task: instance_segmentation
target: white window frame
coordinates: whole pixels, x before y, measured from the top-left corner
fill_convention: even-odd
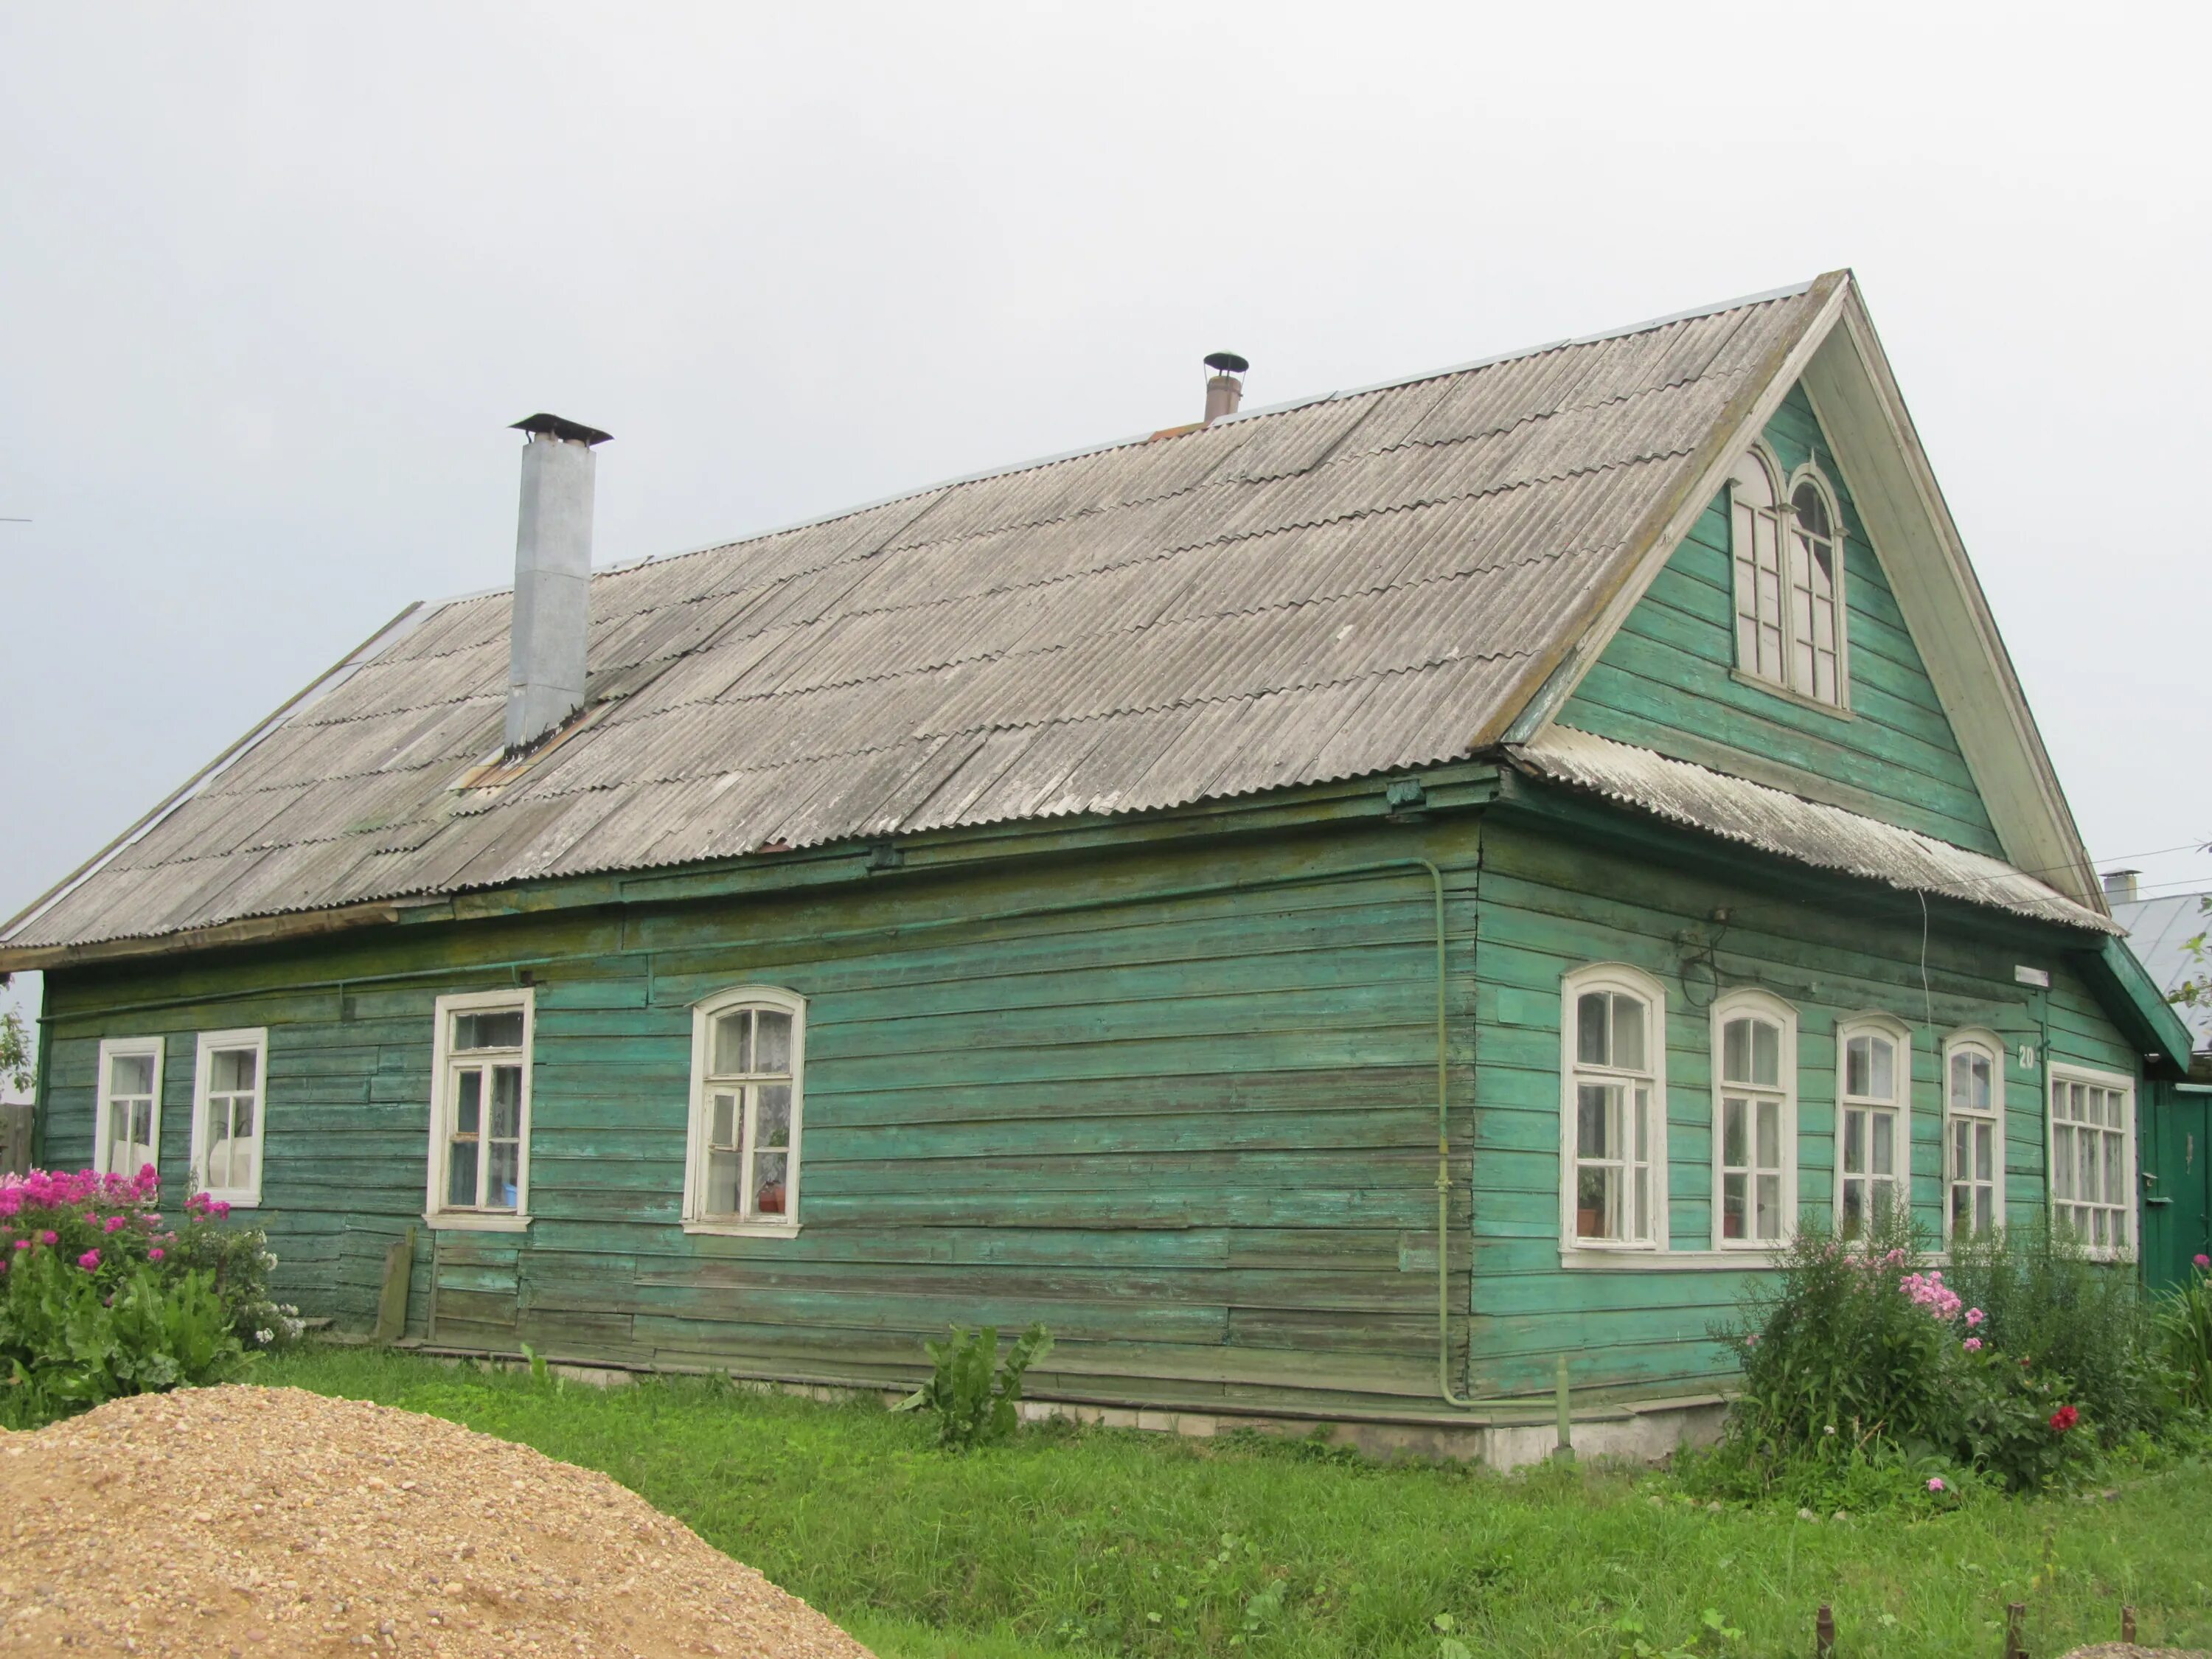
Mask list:
[[[2100,1260],[2124,1262],[2136,1260],[2141,1223],[2137,1202],[2136,1081],[2130,1076],[2056,1061],[2049,1066],[2046,1120],[2046,1161],[2048,1198],[2051,1218],[2075,1226],[2076,1240],[2087,1253]],[[2059,1152],[2061,1127],[2057,1109],[2057,1091],[2067,1085],[2106,1091],[2122,1098],[2120,1130],[2069,1121],[2064,1127],[2076,1136],[2084,1129],[2104,1137],[2118,1136],[2120,1145],[2120,1202],[2060,1196]],[[2082,1231],[2074,1217],[2061,1212],[2070,1208],[2117,1213],[2125,1218],[2126,1243],[2097,1244],[2091,1231]]]
[[[147,1055],[153,1060],[148,1145],[153,1155],[148,1160],[158,1169],[160,1162],[165,1039],[156,1036],[104,1038],[99,1045],[93,1167],[98,1173],[136,1176],[138,1170],[113,1170],[109,1168],[112,1105],[112,1059]]]
[[[1561,984],[1561,1136],[1560,1245],[1563,1257],[1586,1262],[1664,1253],[1670,1244],[1668,1175],[1666,1066],[1667,1052],[1667,1010],[1664,987],[1652,975],[1623,963],[1601,963],[1583,966],[1563,975]],[[1578,1082],[1583,1077],[1647,1085],[1646,1127],[1649,1238],[1613,1240],[1581,1237],[1578,1225]],[[1577,1058],[1577,1003],[1580,996],[1600,990],[1626,994],[1646,1006],[1646,1066],[1643,1071],[1585,1066]]]
[[[1796,1230],[1798,1184],[1797,1128],[1797,1012],[1780,997],[1752,987],[1729,991],[1716,1000],[1711,1010],[1711,1067],[1712,1102],[1711,1235],[1713,1249],[1732,1253],[1773,1253],[1786,1246]],[[1729,1239],[1724,1236],[1724,1101],[1733,1097],[1753,1103],[1746,1124],[1748,1162],[1742,1170],[1747,1183],[1747,1224],[1755,1224],[1758,1176],[1756,1103],[1765,1099],[1776,1104],[1779,1133],[1778,1164],[1775,1168],[1781,1231],[1774,1239]],[[1778,1082],[1774,1086],[1729,1083],[1724,1079],[1724,1031],[1728,1024],[1744,1017],[1764,1020],[1778,1027]]]
[[[529,1178],[533,1084],[534,988],[520,987],[494,991],[441,995],[435,1000],[425,1223],[435,1229],[497,1232],[520,1232],[529,1227]],[[524,1015],[520,1048],[521,1091],[517,1169],[517,1203],[514,1212],[454,1207],[446,1204],[449,1114],[453,1107],[451,1076],[459,1057],[451,1046],[454,1016],[466,1012],[519,1011]]]
[[[1845,570],[1846,543],[1837,492],[1828,477],[1809,461],[1787,474],[1762,441],[1753,444],[1739,459],[1730,481],[1729,506],[1731,614],[1737,674],[1749,682],[1826,713],[1849,717],[1850,697]],[[1835,696],[1823,698],[1799,672],[1796,659],[1801,645],[1809,652],[1814,645],[1810,619],[1801,631],[1794,602],[1802,576],[1809,595],[1811,574],[1802,567],[1809,554],[1796,530],[1793,499],[1798,489],[1809,481],[1820,494],[1830,515],[1834,615]],[[1747,658],[1743,646],[1746,615],[1758,627],[1756,545],[1762,520],[1774,538],[1780,640],[1778,673],[1762,669],[1756,647]],[[1761,471],[1776,501],[1771,508],[1738,501],[1735,478],[1748,466]],[[1753,551],[1747,557],[1742,531],[1748,514]],[[1749,612],[1745,611],[1747,572],[1752,582]]]
[[[1835,1136],[1832,1222],[1837,1237],[1844,1237],[1845,1202],[1847,1118],[1853,1110],[1868,1113],[1867,1158],[1871,1165],[1873,1114],[1889,1111],[1895,1118],[1893,1148],[1896,1213],[1910,1217],[1912,1204],[1911,1112],[1913,1054],[1911,1027],[1893,1015],[1863,1012],[1838,1020],[1835,1041]],[[1887,1103],[1873,1094],[1852,1095],[1848,1091],[1848,1045],[1854,1038],[1885,1039],[1893,1046],[1893,1099]],[[1868,1226],[1875,1224],[1871,1200],[1877,1176],[1870,1168],[1855,1178],[1866,1182],[1869,1196]]]
[[[2008,1224],[2006,1143],[2008,1115],[2005,1075],[2005,1046],[1996,1034],[1985,1029],[1972,1028],[1950,1032],[1942,1044],[1940,1079],[1942,1134],[1942,1236],[1947,1246],[1954,1241],[1954,1188],[1964,1180],[1973,1186],[1983,1184],[1970,1175],[1962,1177],[1958,1164],[1954,1124],[1964,1121],[1992,1125],[1990,1224],[1993,1230],[2001,1230]],[[1988,1113],[1962,1111],[1954,1104],[1952,1082],[1953,1057],[1961,1052],[1982,1051],[1990,1062],[1991,1109]]]
[[[190,1170],[191,1188],[237,1209],[258,1206],[264,1164],[263,1152],[268,1101],[266,1027],[198,1033],[195,1064]],[[212,1062],[215,1054],[242,1050],[254,1052],[253,1127],[250,1139],[254,1180],[250,1186],[216,1187],[206,1180],[212,1104]]]
[[[791,1237],[800,1231],[799,1211],[807,999],[781,987],[748,984],[723,990],[695,1004],[683,1224],[685,1232],[761,1237]],[[791,1021],[790,1086],[791,1100],[784,1215],[773,1219],[753,1216],[709,1216],[705,1210],[712,1029],[717,1018],[743,1006],[787,1013]],[[751,1163],[757,1098],[749,1089],[744,1106],[745,1162],[740,1180],[741,1199],[749,1206],[752,1200]]]

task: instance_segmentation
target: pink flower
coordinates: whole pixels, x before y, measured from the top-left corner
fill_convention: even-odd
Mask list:
[[[14,1242],[13,1249],[19,1251],[27,1250],[31,1248],[31,1242],[27,1239],[18,1239]]]
[[[125,1218],[120,1215],[109,1217],[102,1227],[106,1233],[112,1234],[122,1229],[127,1224]]]
[[[1978,1327],[1986,1320],[1985,1312],[1978,1308],[1968,1309],[1966,1314],[1966,1322],[1969,1328]]]
[[[148,1251],[149,1261],[158,1262],[165,1259],[166,1253],[161,1247],[154,1247]]]
[[[1984,1346],[1982,1339],[1976,1337],[1968,1337],[1963,1343],[1964,1351],[1971,1352],[1978,1352]]]
[[[77,1258],[77,1265],[82,1269],[88,1272],[95,1271],[100,1265],[100,1255],[97,1248],[87,1251]]]
[[[218,1218],[226,1218],[229,1212],[231,1207],[228,1201],[214,1200],[208,1206],[209,1213]]]
[[[2212,1255],[2199,1253],[2193,1259],[2193,1264],[2198,1270],[2212,1272]]]
[[[39,1237],[39,1242],[50,1247],[58,1243],[58,1234],[55,1230],[48,1229],[41,1231]]]
[[[1940,1477],[1930,1477],[1927,1483],[1927,1490],[1932,1493],[1941,1493],[1948,1489],[1945,1481]]]

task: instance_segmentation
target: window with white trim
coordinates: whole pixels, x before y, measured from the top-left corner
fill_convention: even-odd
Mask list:
[[[132,1177],[148,1164],[158,1165],[164,1042],[160,1036],[102,1039],[100,1047],[94,1133],[94,1168],[100,1172]]]
[[[1717,1248],[1774,1248],[1791,1232],[1796,1200],[1796,1014],[1787,1003],[1761,990],[1744,989],[1726,994],[1713,1004],[1715,1242]]]
[[[524,989],[456,994],[437,999],[434,1060],[428,1219],[438,1225],[514,1229],[526,1221],[534,991]]]
[[[1863,1237],[1910,1208],[1910,1117],[1911,1050],[1909,1032],[1900,1023],[1881,1017],[1862,1017],[1840,1022],[1838,1030],[1838,1130],[1835,1219],[1838,1234],[1846,1240]]]
[[[2053,1066],[2051,1072],[2050,1149],[2051,1199],[2053,1218],[2070,1228],[2077,1241],[2093,1253],[2113,1259],[2127,1258],[2132,1252],[2132,1216],[2136,1183],[2134,1164],[2134,1099],[2132,1081],[2120,1075]]]
[[[1956,1033],[1946,1043],[1944,1052],[1945,1239],[1972,1237],[2003,1225],[2003,1133],[2004,1094],[2002,1047],[1992,1034]]]
[[[715,994],[695,1006],[691,1106],[684,1215],[686,1224],[707,1231],[791,1232],[798,1224],[805,1012],[805,999],[775,987],[740,987]]]
[[[1664,994],[1656,980],[1621,964],[1601,964],[1568,974],[1563,982],[1563,1243],[1572,1248],[1652,1247],[1665,1243]]]
[[[1729,482],[1738,665],[1742,672],[1812,701],[1839,708],[1845,704],[1842,532],[1836,497],[1826,477],[1809,464],[1798,469],[1784,491],[1779,469],[1762,446],[1754,446],[1740,458]]]
[[[254,1206],[260,1200],[267,1033],[264,1028],[199,1034],[196,1060],[191,1164],[193,1188],[233,1206]]]

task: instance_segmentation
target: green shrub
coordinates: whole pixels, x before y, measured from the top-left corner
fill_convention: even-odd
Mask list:
[[[0,1178],[0,1423],[28,1427],[120,1395],[223,1381],[243,1374],[250,1349],[276,1346],[299,1334],[298,1321],[268,1298],[265,1274],[274,1263],[260,1229],[229,1226],[227,1206],[195,1195],[173,1228],[159,1212],[159,1180],[150,1165],[134,1176],[40,1171]]]
[[[1744,1376],[1718,1448],[1685,1464],[1685,1479],[1705,1491],[1783,1498],[1820,1511],[1893,1501],[1946,1505],[1983,1477],[2016,1489],[2034,1490],[2057,1477],[2087,1451],[2087,1417],[2069,1375],[2045,1359],[2002,1352],[1989,1313],[1931,1269],[1908,1225],[1894,1219],[1861,1246],[1802,1232],[1787,1250],[1778,1283],[1752,1293],[1741,1323],[1714,1334],[1734,1351]]]
[[[992,1326],[971,1334],[956,1326],[945,1340],[923,1345],[933,1363],[933,1376],[915,1393],[899,1403],[898,1410],[925,1409],[935,1417],[939,1446],[960,1451],[1006,1439],[1016,1427],[1023,1378],[1028,1368],[1051,1349],[1052,1340],[1044,1325],[1034,1323],[1014,1344],[1003,1367],[999,1364],[999,1332]]]
[[[2029,1363],[2037,1374],[2056,1372],[2071,1382],[2072,1399],[2108,1445],[2136,1431],[2157,1432],[2169,1411],[2172,1391],[2154,1313],[2130,1265],[2095,1261],[2065,1232],[2041,1222],[1954,1245],[1948,1277],[1951,1288],[1986,1315],[1980,1333],[1992,1347]]]
[[[118,1396],[236,1380],[246,1373],[252,1358],[231,1328],[231,1314],[205,1273],[189,1272],[166,1278],[150,1266],[137,1266],[118,1285],[78,1267],[52,1249],[30,1255],[9,1273],[9,1294],[0,1300],[0,1357],[9,1372],[0,1390],[0,1422],[15,1428],[33,1427]]]
[[[2180,1402],[2185,1408],[2199,1413],[2212,1412],[2212,1258],[2202,1254],[2195,1257],[2193,1276],[2156,1310],[2163,1354]]]

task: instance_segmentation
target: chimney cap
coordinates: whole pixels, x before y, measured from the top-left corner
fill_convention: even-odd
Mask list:
[[[1224,351],[1218,351],[1206,356],[1203,360],[1204,365],[1220,373],[1240,374],[1249,370],[1249,361],[1238,354]]]
[[[514,423],[511,429],[519,429],[535,435],[544,435],[570,441],[579,441],[589,447],[611,441],[612,434],[548,413],[539,412]]]

